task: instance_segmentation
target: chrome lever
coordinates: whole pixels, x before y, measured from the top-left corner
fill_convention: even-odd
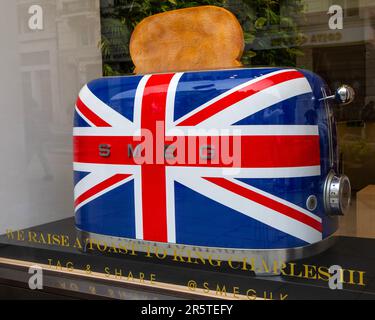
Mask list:
[[[355,96],[355,92],[353,88],[351,86],[347,85],[342,85],[338,88],[337,88],[334,95],[327,96],[320,99],[319,100],[319,101],[328,100],[335,100],[338,104],[342,105],[346,105],[350,103],[354,100]]]

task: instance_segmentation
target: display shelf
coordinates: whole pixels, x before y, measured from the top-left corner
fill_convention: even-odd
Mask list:
[[[29,277],[28,270],[31,265],[39,265],[43,270],[44,287],[42,292],[34,292],[39,295],[44,294],[66,298],[143,299],[242,299],[246,300],[261,299],[375,299],[375,239],[357,238],[338,236],[333,246],[321,254],[302,260],[289,262],[284,270],[284,274],[275,275],[271,269],[266,276],[255,276],[248,266],[248,270],[241,270],[238,264],[236,270],[223,261],[219,267],[217,263],[189,263],[178,261],[172,257],[161,259],[142,253],[134,255],[114,253],[84,252],[72,246],[51,245],[23,240],[17,240],[14,232],[14,239],[9,239],[9,235],[2,235],[0,239],[0,285],[17,290],[27,290]],[[46,239],[49,235],[64,235],[74,240],[76,234],[73,217],[24,230],[24,235],[30,232],[37,234],[35,240],[40,240],[40,234]],[[340,265],[344,270],[344,282],[342,290],[333,290],[329,288],[325,270],[332,265]],[[0,288],[0,293],[7,291]]]

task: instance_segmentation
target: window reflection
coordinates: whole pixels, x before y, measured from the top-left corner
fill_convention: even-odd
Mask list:
[[[8,61],[3,61],[9,68],[7,73],[2,75],[15,90],[4,95],[1,103],[3,110],[2,123],[19,123],[17,133],[9,141],[10,153],[20,155],[13,158],[15,162],[19,162],[12,174],[12,163],[2,166],[3,182],[0,193],[6,197],[10,213],[7,217],[7,223],[0,226],[0,233],[5,231],[4,227],[22,228],[45,223],[73,215],[72,206],[71,126],[74,103],[81,86],[92,79],[100,77],[102,70],[102,61],[98,44],[100,40],[100,23],[99,0],[46,0],[38,1],[38,5],[43,9],[43,30],[32,30],[29,26],[30,13],[29,9],[36,2],[28,0],[7,1],[1,2],[2,20],[13,14],[11,21],[14,25],[8,25],[0,31],[2,36],[6,34],[13,44]],[[10,201],[16,194],[18,201]],[[2,56],[7,60],[7,53]]]

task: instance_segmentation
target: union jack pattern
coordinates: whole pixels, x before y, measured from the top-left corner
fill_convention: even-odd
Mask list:
[[[237,214],[307,243],[313,243],[322,239],[322,220],[318,213],[309,211],[300,205],[246,182],[252,179],[289,179],[309,177],[319,177],[321,173],[320,158],[319,127],[315,124],[241,124],[242,120],[278,104],[303,95],[311,95],[313,89],[304,74],[294,69],[269,69],[222,90],[214,97],[210,96],[202,103],[176,116],[176,97],[187,93],[178,88],[185,73],[175,73],[138,76],[137,85],[126,93],[132,97],[131,116],[124,115],[124,110],[105,101],[87,84],[81,91],[75,107],[76,117],[82,119],[85,125],[76,125],[73,130],[74,156],[74,170],[83,174],[76,182],[74,190],[74,202],[76,214],[88,216],[94,210],[103,210],[109,214],[120,215],[127,211],[127,216],[134,216],[134,233],[128,235],[137,239],[161,242],[179,243],[179,232],[184,233],[184,228],[176,227],[180,205],[175,193],[176,183]],[[229,139],[240,138],[241,163],[239,168],[226,164],[171,164],[148,163],[139,165],[126,155],[126,145],[136,143],[134,138],[141,135],[141,130],[146,129],[156,136],[157,122],[165,123],[162,140],[170,141],[179,136],[186,140],[193,135],[198,137],[202,135],[209,140],[213,138],[207,131],[231,132]],[[134,193],[122,196],[134,198],[125,200],[134,205],[115,210],[111,201],[106,201],[102,207],[89,207],[96,199],[107,195],[107,200],[116,189],[129,184]],[[101,142],[111,145],[111,157],[101,157],[98,152],[98,146]],[[211,222],[197,222],[201,229],[210,230],[210,224],[220,224],[219,218],[215,219],[215,212],[210,212]],[[220,87],[222,81],[207,83],[203,81],[203,85]],[[192,244],[211,245],[211,241],[194,243],[191,239]],[[192,211],[199,206],[191,199]],[[188,105],[190,99],[184,99]],[[194,233],[188,237],[194,239]],[[183,199],[184,205],[188,199]]]

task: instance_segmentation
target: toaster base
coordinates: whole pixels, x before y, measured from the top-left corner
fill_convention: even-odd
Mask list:
[[[119,237],[100,234],[84,231],[77,228],[77,235],[82,242],[82,251],[86,252],[95,251],[99,243],[103,248],[105,244],[110,248],[127,248],[132,255],[136,253],[145,253],[146,256],[158,255],[159,260],[165,259],[167,256],[174,257],[174,261],[183,258],[201,260],[213,260],[218,259],[222,261],[228,261],[246,263],[251,265],[251,270],[257,275],[262,276],[273,275],[271,276],[279,275],[281,266],[288,262],[302,259],[316,255],[324,251],[334,244],[335,240],[334,236],[328,237],[316,243],[301,247],[278,249],[248,249],[226,248],[201,246],[159,242],[150,241]],[[272,266],[266,271],[265,266]]]

